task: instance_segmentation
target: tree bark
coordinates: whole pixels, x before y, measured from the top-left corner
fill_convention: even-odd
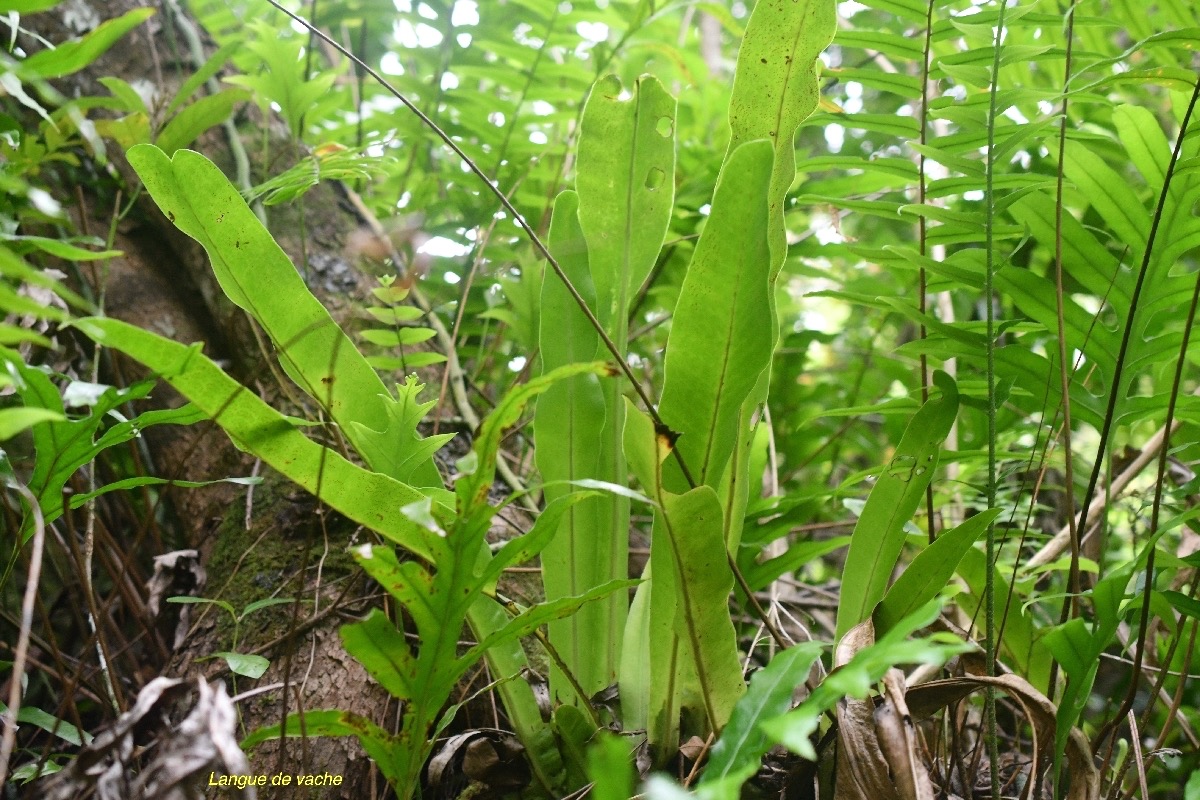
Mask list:
[[[190,609],[178,648],[171,639],[178,620],[151,620],[144,608],[139,611],[143,632],[157,638],[158,648],[141,645],[109,663],[124,703],[156,674],[190,679],[197,673],[226,680],[232,692],[282,684],[239,704],[246,731],[280,722],[284,711],[336,708],[360,714],[389,729],[396,719],[396,705],[343,648],[337,630],[344,616],[364,611],[365,580],[345,551],[348,543],[367,534],[317,507],[313,499],[236,450],[215,424],[207,422],[183,428],[146,431],[147,454],[156,475],[195,482],[261,473],[266,481],[253,489],[223,483],[200,489],[167,489],[162,496],[170,520],[152,553],[118,530],[144,531],[153,521],[115,518],[107,526],[133,586],[143,587],[154,555],[173,544],[197,549],[208,576],[207,585],[187,592],[230,602],[239,610],[248,602],[269,596],[299,598],[304,604],[274,606],[249,616],[238,628],[238,652],[259,652],[273,663],[261,680],[234,679],[212,653],[232,649],[233,627],[224,612],[213,606],[165,606],[162,615]],[[201,246],[177,231],[144,192],[117,227],[114,246],[124,253],[97,271],[92,291],[105,297],[105,313],[186,343],[204,341],[206,354],[228,365],[229,372],[281,410],[302,415],[304,409],[288,408],[270,358],[246,316],[223,297]],[[153,77],[161,97],[168,98],[197,67],[186,54],[180,22],[170,12],[175,4],[133,0],[77,1],[22,21],[52,43],[80,34],[79,25],[111,19],[135,7],[154,6],[160,11],[83,71],[58,83],[65,96],[107,96],[97,78],[114,75],[131,82]],[[361,224],[336,186],[320,185],[300,203],[271,209],[270,229],[296,264],[304,252],[310,286],[340,322],[349,319],[355,303],[373,283],[343,251],[347,236]],[[345,798],[385,797],[386,787],[354,739],[308,738],[266,743],[250,754],[253,771],[342,775],[340,787],[322,789],[314,797]],[[108,167],[89,153],[81,170],[91,172],[95,180],[63,177],[58,195],[82,232],[108,231],[114,209],[136,194],[138,181],[119,148],[108,141]],[[281,126],[248,108],[237,111],[239,131],[260,148],[263,124],[269,125],[273,153],[294,153]],[[218,126],[192,145],[232,175],[234,159],[226,132]],[[123,384],[145,375],[140,365],[104,354],[104,380]],[[184,402],[162,383],[153,394],[155,404],[174,407]],[[106,631],[111,642],[133,635],[110,622]],[[305,797],[295,786],[276,796],[269,787],[258,796]],[[306,241],[300,242],[300,213],[305,215]],[[115,601],[108,595],[98,600],[106,609]]]

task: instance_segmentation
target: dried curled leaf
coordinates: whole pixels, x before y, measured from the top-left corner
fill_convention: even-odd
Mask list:
[[[42,787],[44,800],[201,800],[211,774],[250,775],[249,763],[235,741],[236,711],[222,684],[198,681],[198,701],[182,722],[174,726],[169,714],[177,702],[185,698],[190,687],[180,680],[158,677],[141,689],[134,707],[120,717],[112,727],[95,737],[63,771],[48,779]],[[152,758],[139,769],[134,753],[151,740],[156,740]],[[256,789],[232,787],[230,796],[256,800]]]
[[[901,800],[934,800],[934,793],[930,777],[918,750],[918,734],[906,703],[906,686],[903,672],[894,668],[884,677],[882,702],[874,711],[875,733]]]
[[[1047,769],[1053,756],[1057,709],[1053,702],[1022,677],[1012,674],[996,676],[971,675],[935,681],[910,688],[905,696],[914,719],[922,719],[950,704],[990,685],[1006,694],[1021,707],[1033,730],[1032,760],[1039,771]],[[1088,742],[1081,730],[1075,728],[1070,731],[1067,748],[1068,772],[1071,780],[1066,800],[1096,800],[1099,796],[1099,774],[1093,762]]]
[[[1021,708],[1032,728],[1031,761],[1038,774],[1045,774],[1053,760],[1057,707],[1025,678],[1012,674],[998,676],[970,675],[940,680],[906,688],[902,673],[894,669],[884,677],[882,699],[876,708],[871,700],[842,699],[837,708],[838,732],[837,780],[835,800],[932,800],[934,795],[926,763],[919,754],[914,723],[947,706],[989,686],[1004,693]],[[1067,759],[1070,784],[1066,800],[1098,800],[1100,779],[1085,736],[1079,729],[1072,729],[1068,740]],[[873,625],[869,619],[849,631],[835,650],[835,666],[842,666],[875,641]]]

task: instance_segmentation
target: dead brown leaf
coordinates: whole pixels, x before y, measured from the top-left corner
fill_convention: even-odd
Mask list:
[[[183,681],[159,677],[143,687],[133,708],[124,714],[109,729],[96,736],[64,770],[48,779],[42,787],[44,800],[201,800],[212,775],[250,775],[249,763],[235,741],[236,711],[222,684],[197,681],[198,701],[182,722],[173,726],[169,715],[174,705],[188,695],[189,687]],[[256,800],[256,791],[251,785],[241,789],[229,786],[230,796]],[[139,769],[140,751],[149,745],[150,758]]]

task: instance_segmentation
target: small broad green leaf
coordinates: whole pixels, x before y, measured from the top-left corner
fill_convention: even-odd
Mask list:
[[[372,609],[365,620],[340,627],[340,634],[345,647],[392,696],[401,700],[410,700],[413,696],[413,686],[417,683],[418,669],[405,636],[380,609]]]
[[[249,93],[241,90],[226,90],[213,95],[203,97],[172,116],[157,138],[155,144],[168,155],[173,155],[178,149],[188,146],[207,130],[229,119],[235,106],[249,98]]]
[[[254,679],[260,678],[270,666],[270,661],[262,656],[226,651],[212,653],[213,657],[223,658],[233,673]]]
[[[59,411],[51,409],[31,407],[0,409],[0,441],[8,440],[39,423],[49,421],[65,421],[66,417]]]
[[[80,746],[91,742],[93,738],[91,734],[81,730],[74,725],[64,721],[38,708],[29,706],[21,706],[17,714],[17,722],[32,725],[52,734],[73,745]],[[6,703],[0,702],[0,717],[7,713],[8,709]]]
[[[64,766],[52,757],[44,762],[36,761],[19,766],[12,770],[10,774],[12,780],[22,785],[38,778],[59,773]]]
[[[594,800],[626,800],[634,796],[635,776],[635,761],[628,742],[623,738],[602,731],[593,741],[588,753],[588,775],[593,784],[591,795]]]
[[[436,334],[433,329],[422,327],[405,327],[394,330],[375,329],[363,331],[361,335],[364,340],[382,347],[398,347],[414,345],[431,339]]]
[[[262,598],[246,605],[243,609],[239,618],[243,619],[254,612],[270,607],[280,605],[290,605],[297,601],[292,598]]]
[[[1172,590],[1162,592],[1162,594],[1173,607],[1182,614],[1196,619],[1200,619],[1200,600]]]

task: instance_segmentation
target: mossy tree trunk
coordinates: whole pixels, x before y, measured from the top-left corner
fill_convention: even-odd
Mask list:
[[[143,604],[132,615],[109,614],[99,627],[115,655],[108,664],[122,704],[127,705],[145,682],[156,675],[221,677],[239,692],[279,684],[239,704],[245,730],[280,722],[284,710],[340,708],[369,717],[386,728],[395,723],[397,707],[343,648],[336,629],[349,617],[366,612],[371,589],[345,553],[347,545],[370,535],[317,506],[313,499],[235,449],[215,423],[202,423],[186,428],[148,430],[137,454],[147,472],[174,479],[204,481],[233,476],[261,475],[265,482],[253,488],[225,483],[202,489],[167,488],[153,501],[114,503],[97,516],[112,558],[98,559],[96,589],[100,608]],[[114,246],[123,256],[78,273],[109,314],[187,343],[204,341],[207,354],[222,361],[236,378],[284,411],[304,416],[306,410],[288,404],[299,392],[282,389],[281,376],[247,317],[222,297],[201,247],[178,232],[143,192],[118,147],[108,142],[107,164],[80,150],[80,165],[63,168],[57,176],[58,197],[80,232],[103,236],[114,222],[114,211],[137,199],[116,224]],[[99,77],[156,81],[160,97],[168,97],[197,68],[182,42],[180,23],[168,12],[176,4],[136,0],[76,3],[22,20],[25,26],[54,43],[82,33],[77,26],[112,19],[135,7],[152,6],[160,11],[85,70],[59,83],[65,96],[108,96]],[[372,282],[343,251],[348,235],[361,225],[339,186],[322,185],[291,206],[270,209],[269,228],[298,266],[303,254],[311,287],[338,319],[346,322]],[[145,608],[145,585],[155,555],[176,548],[196,548],[208,575],[206,584],[189,592],[241,606],[266,597],[297,598],[301,604],[274,606],[249,616],[239,627],[237,650],[269,657],[272,666],[260,680],[234,679],[214,652],[232,649],[233,626],[225,613],[214,606],[191,606],[182,643],[175,647],[176,619],[153,619]],[[386,788],[354,739],[309,739],[267,743],[250,757],[255,772],[330,773],[344,777],[340,787],[319,790],[322,798],[386,797]],[[251,154],[259,153],[265,124],[275,142],[271,152],[296,157],[283,126],[245,107],[234,118]],[[219,126],[192,145],[233,176],[232,142]],[[146,376],[139,366],[102,352],[100,379],[119,385]],[[78,688],[100,696],[95,665],[80,669]],[[170,407],[183,403],[164,383],[153,394],[154,403]],[[90,652],[87,631],[76,626],[82,645],[70,655],[85,660]],[[253,164],[255,177],[290,165],[286,156],[267,168]],[[281,797],[300,798],[303,790],[292,787]],[[170,604],[161,614],[177,615],[183,607]],[[80,699],[65,697],[61,709]],[[81,5],[96,13],[80,15]]]

